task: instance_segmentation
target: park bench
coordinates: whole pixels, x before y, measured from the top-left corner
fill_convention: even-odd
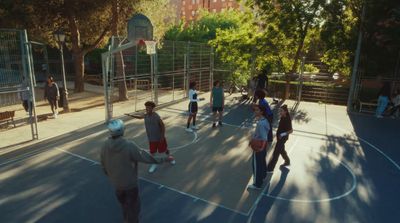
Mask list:
[[[143,90],[147,90],[151,89],[151,87],[150,80],[136,80],[136,85],[137,83],[136,89]],[[129,80],[128,81],[128,87],[130,88],[134,88],[135,86],[135,80],[133,79]]]
[[[374,113],[376,109],[377,105],[377,103],[375,102],[369,102],[359,101],[359,112],[361,112]]]
[[[4,123],[4,121],[7,125],[8,127],[8,123],[11,121],[13,124],[15,128],[16,126],[14,121],[15,111],[6,111],[4,112],[0,112],[0,123]]]
[[[95,75],[91,75],[85,74],[85,81],[90,83],[94,83],[98,85],[103,85],[102,75],[96,74]]]

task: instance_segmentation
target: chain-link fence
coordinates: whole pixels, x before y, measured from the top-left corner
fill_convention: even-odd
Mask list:
[[[31,131],[33,140],[38,138],[36,117],[34,88],[32,60],[32,46],[28,41],[26,31],[24,30],[18,30],[0,29],[0,124],[3,128],[3,123],[7,128],[10,121],[15,125],[15,110],[9,110],[9,105],[23,104],[28,114],[28,119],[31,124]]]
[[[106,108],[106,119],[108,120],[114,116],[117,116],[127,112],[132,112],[144,109],[144,102],[150,100],[155,102],[160,105],[182,99],[186,97],[189,83],[193,81],[197,81],[197,90],[200,92],[206,92],[210,90],[212,86],[212,65],[213,55],[212,50],[208,45],[200,43],[167,41],[158,44],[156,54],[152,55],[148,55],[146,51],[146,45],[128,42],[114,37],[109,52],[103,54],[102,58],[103,64],[103,77],[105,86]],[[129,107],[123,106],[124,108],[113,106],[124,101],[128,101]]]

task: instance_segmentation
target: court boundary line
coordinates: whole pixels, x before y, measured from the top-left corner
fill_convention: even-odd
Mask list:
[[[392,159],[376,146],[361,137],[357,136],[355,132],[351,130],[347,130],[337,126],[328,122],[326,122],[326,123],[334,128],[341,131],[342,133],[346,133],[346,132],[350,133],[356,137],[356,138],[365,143],[382,155],[383,155],[385,159],[386,159],[392,163],[400,172],[400,166]],[[315,119],[317,118],[313,119],[319,122],[324,124],[324,122],[319,119]]]
[[[20,157],[16,160],[7,161],[4,163],[0,164],[0,167],[5,166],[8,164],[14,164],[25,161],[31,158],[33,158],[39,155],[44,153],[57,151],[61,153],[61,154],[65,154],[88,162],[92,164],[92,166],[97,165],[101,166],[100,162],[93,160],[75,153],[67,151],[68,150],[61,149],[56,146],[52,148],[46,148],[48,147],[54,145],[52,144],[48,145],[47,145],[45,149],[44,149],[40,151],[35,151],[33,155],[28,154],[28,155],[21,157]],[[161,188],[167,188],[167,189],[188,197],[193,198],[194,202],[195,201],[199,200],[207,204],[238,214],[247,217],[249,216],[245,213],[238,210],[232,209],[225,206],[190,194],[173,188],[156,182],[150,180],[142,177],[139,177],[139,179],[159,186],[159,190]],[[94,134],[98,134],[97,133],[93,133],[82,138],[77,139],[69,142],[67,143],[70,143],[81,140],[87,138],[88,138]]]
[[[278,196],[272,196],[269,194],[264,194],[264,196],[280,200],[292,202],[301,203],[317,203],[328,202],[340,199],[347,196],[352,193],[355,189],[358,183],[358,182],[354,173],[349,166],[332,155],[328,155],[328,157],[330,157],[346,168],[352,177],[353,181],[352,187],[349,190],[342,194],[329,198],[311,200],[301,199],[291,199]],[[323,153],[318,151],[315,153],[318,153],[323,154]],[[288,153],[290,154],[292,150]]]
[[[204,202],[204,203],[230,211],[244,216],[248,216],[246,214],[240,211],[229,208],[223,205],[218,204],[214,202],[201,198],[179,190],[173,188],[156,182],[143,177],[138,177],[139,179],[153,184],[160,187],[157,188],[159,189],[163,188],[167,188],[167,189],[188,197],[193,198],[194,202],[199,200]],[[87,161],[93,164],[93,165],[97,165],[101,166],[100,162],[93,160],[77,154],[75,153],[69,152],[62,149],[57,149],[58,151],[82,160]]]
[[[270,180],[266,186],[263,189],[260,193],[256,200],[253,204],[249,211],[248,210],[247,216],[250,218],[245,222],[251,222],[252,218],[252,217],[254,213],[257,208],[258,204],[263,196],[264,196],[266,190],[270,185],[271,187],[272,177],[274,176],[273,174]],[[295,143],[291,146],[289,150],[289,155],[293,149],[296,144],[297,146],[298,138],[299,137],[296,137]]]

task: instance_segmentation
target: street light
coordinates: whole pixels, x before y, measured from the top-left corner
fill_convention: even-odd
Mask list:
[[[63,110],[64,112],[68,112],[70,111],[68,101],[68,94],[66,80],[65,69],[63,53],[63,45],[65,41],[65,35],[63,31],[59,30],[58,30],[53,33],[53,35],[54,37],[58,43],[60,48],[61,59],[62,65],[62,69],[63,83],[64,89],[62,97],[63,97]]]

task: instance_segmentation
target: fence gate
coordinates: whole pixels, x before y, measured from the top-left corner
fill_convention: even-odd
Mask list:
[[[210,91],[212,78],[212,49],[205,44],[184,42],[166,41],[157,44],[156,54],[152,56],[147,54],[146,49],[146,45],[133,43],[123,39],[113,38],[108,52],[102,54],[103,77],[106,107],[105,121],[107,122],[114,117],[144,109],[144,103],[150,100],[160,105],[183,99],[187,96],[188,87],[188,83],[192,81],[196,81],[198,91],[203,92]]]
[[[29,115],[26,117],[21,117],[21,120],[30,122],[32,139],[38,139],[37,121],[35,105],[34,82],[32,51],[31,45],[28,41],[26,30],[0,29],[0,105],[1,121],[0,125],[4,124],[5,119],[12,118],[15,120],[16,109],[15,105],[22,104],[21,100],[23,99],[27,101],[26,105]]]

